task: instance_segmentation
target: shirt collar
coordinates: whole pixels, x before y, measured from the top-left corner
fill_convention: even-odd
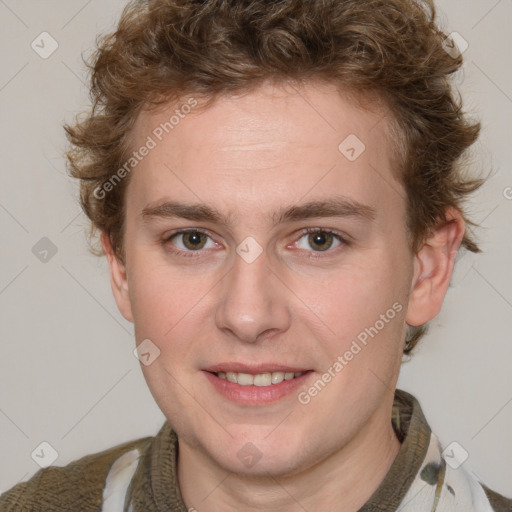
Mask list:
[[[431,437],[431,430],[416,399],[407,392],[396,389],[394,403],[393,426],[401,444],[399,452],[386,476],[378,488],[359,512],[376,512],[397,510],[407,493],[420,469],[428,449]]]
[[[396,510],[406,495],[420,469],[428,449],[431,436],[431,430],[416,399],[407,392],[396,389],[393,410],[393,426],[401,444],[399,452],[389,471],[381,484],[359,512],[378,512]],[[143,505],[140,510],[150,510],[188,512],[180,493],[177,474],[178,438],[167,421],[156,437],[152,440],[149,452],[140,465],[134,480],[140,482],[133,487],[135,510],[139,510],[137,504]],[[148,497],[142,497],[147,493],[151,495],[152,507],[148,502]]]

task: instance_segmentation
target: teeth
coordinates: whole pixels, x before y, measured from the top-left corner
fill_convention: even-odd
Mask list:
[[[254,378],[252,375],[243,373],[239,373],[237,374],[236,375],[236,382],[241,385],[243,386],[247,386],[255,384],[254,383]]]
[[[289,380],[302,375],[306,372],[283,372],[277,371],[277,372],[268,373],[270,372],[253,375],[244,373],[232,372],[218,372],[217,376],[222,379],[227,380],[230,382],[245,386],[253,385],[262,387],[280,383],[284,380]]]
[[[272,381],[272,377],[271,373],[265,373],[261,374],[258,374],[254,376],[253,380],[253,384],[256,386],[270,386]]]
[[[285,373],[283,372],[273,372],[271,375],[271,383],[273,384],[277,384],[281,383],[284,379],[285,377]]]

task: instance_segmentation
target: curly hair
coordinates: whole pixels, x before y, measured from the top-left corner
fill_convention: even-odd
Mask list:
[[[328,82],[349,93],[373,95],[384,101],[391,114],[390,128],[394,136],[394,152],[397,156],[399,177],[407,193],[407,227],[414,252],[436,224],[445,219],[446,209],[453,207],[461,211],[467,224],[474,225],[463,211],[463,202],[484,180],[467,175],[462,156],[478,137],[480,125],[467,119],[460,99],[450,79],[462,64],[461,54],[446,51],[447,36],[436,24],[436,13],[432,0],[132,0],[125,8],[115,31],[98,39],[90,62],[92,107],[85,117],[65,127],[70,144],[67,156],[70,175],[80,180],[80,203],[91,222],[90,241],[98,230],[109,236],[115,255],[123,262],[125,257],[123,246],[124,196],[129,176],[100,196],[95,192],[109,181],[127,160],[131,130],[140,112],[189,95],[205,98],[206,104],[220,95],[249,91],[266,81],[302,83],[313,80]],[[424,325],[409,330],[403,352],[409,353],[426,330]],[[466,230],[462,244],[468,251],[479,252],[477,244]],[[91,245],[92,252],[102,254],[101,250]]]

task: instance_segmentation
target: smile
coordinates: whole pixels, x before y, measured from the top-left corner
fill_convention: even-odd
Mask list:
[[[218,371],[203,370],[203,374],[216,394],[240,405],[249,406],[262,406],[272,404],[297,393],[300,389],[314,373],[312,370],[302,371],[284,371],[273,369],[275,371],[263,371],[270,368],[258,368],[259,372],[248,373],[249,368],[242,368],[246,371],[228,371],[225,367]]]
[[[277,371],[273,372],[260,373],[253,375],[248,373],[234,372],[220,372],[216,373],[217,377],[242,386],[253,386],[251,385],[262,387],[280,384],[285,380],[291,380],[302,375],[307,372],[288,372]]]

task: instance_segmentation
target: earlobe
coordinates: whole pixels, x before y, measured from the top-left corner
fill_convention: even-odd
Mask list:
[[[101,243],[109,265],[111,286],[115,300],[119,310],[125,319],[131,322],[133,322],[127,275],[125,265],[115,254],[113,250],[109,236],[105,232],[101,232]]]
[[[465,227],[463,218],[459,210],[449,209],[446,215],[446,221],[439,223],[415,255],[414,272],[411,288],[408,311],[406,318],[407,325],[415,326],[422,325],[433,319],[439,313],[451,279],[456,255],[464,234]]]

